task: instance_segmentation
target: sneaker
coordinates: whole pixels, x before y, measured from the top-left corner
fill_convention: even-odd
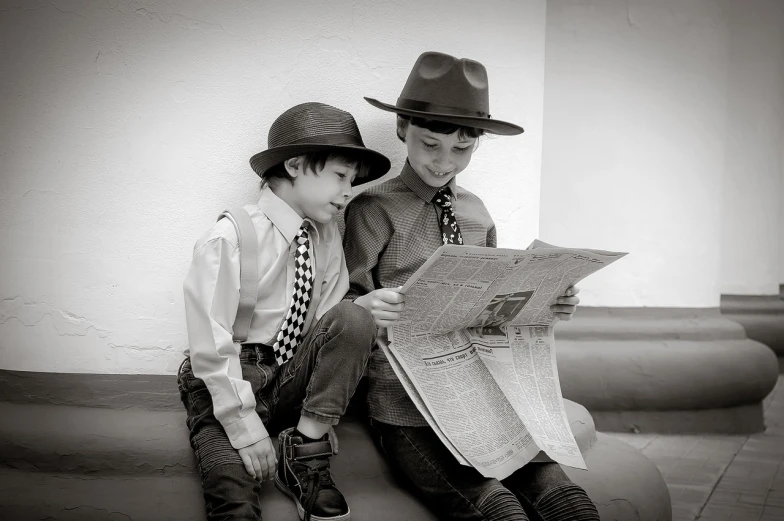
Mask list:
[[[289,428],[280,433],[278,439],[278,463],[275,481],[277,488],[294,500],[301,521],[350,521],[350,510],[343,496],[336,488],[331,478],[328,461],[333,454],[332,444],[326,435],[321,440],[313,442],[304,442],[302,438],[293,434],[295,429]]]

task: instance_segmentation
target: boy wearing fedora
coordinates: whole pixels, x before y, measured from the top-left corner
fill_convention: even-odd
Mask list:
[[[407,145],[408,158],[399,176],[372,187],[355,197],[345,210],[344,246],[350,277],[349,299],[371,312],[377,326],[388,327],[396,321],[405,303],[399,288],[443,243],[496,247],[496,228],[481,199],[455,184],[455,177],[468,166],[478,137],[486,133],[513,135],[524,132],[519,126],[490,117],[487,73],[482,63],[435,52],[425,52],[417,60],[395,106],[365,97],[371,105],[397,114],[397,137]],[[389,461],[414,485],[430,508],[443,519],[484,520],[528,520],[526,512],[546,520],[599,520],[598,512],[584,490],[570,481],[559,465],[541,456],[502,481],[483,477],[475,468],[461,465],[434,433],[407,394],[382,350],[375,348],[370,356],[368,404],[372,432]],[[557,317],[568,320],[578,304],[577,288],[571,287],[554,308]]]
[[[244,207],[255,230],[257,273],[250,285],[252,295],[246,341],[234,343],[242,278],[247,289],[247,272],[240,273],[240,257],[244,247],[230,219],[221,219],[197,241],[184,288],[189,345],[177,379],[186,411],[191,444],[199,464],[208,519],[262,519],[258,497],[261,481],[274,478],[276,486],[295,501],[301,519],[344,521],[350,518],[349,506],[330,478],[329,460],[336,451],[330,431],[344,413],[366,365],[376,328],[368,311],[344,299],[349,283],[339,232],[333,217],[345,206],[355,186],[382,176],[390,167],[387,157],[365,147],[352,115],[323,103],[307,103],[292,107],[276,119],[269,130],[268,149],[253,156],[249,162],[262,181],[258,203]],[[278,459],[269,433],[280,430]]]

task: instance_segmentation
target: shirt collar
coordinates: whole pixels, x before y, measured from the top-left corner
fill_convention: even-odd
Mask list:
[[[401,181],[417,196],[424,201],[431,202],[433,198],[440,188],[427,185],[412,168],[407,159],[400,174]],[[457,200],[456,181],[454,176],[446,186],[450,188],[454,200]]]
[[[262,190],[259,200],[258,205],[261,210],[270,220],[273,224],[289,243],[293,242],[303,222],[308,223],[309,233],[318,244],[319,239],[319,234],[318,229],[313,221],[307,218],[303,219],[291,206],[280,198],[271,190],[269,186],[265,186]]]

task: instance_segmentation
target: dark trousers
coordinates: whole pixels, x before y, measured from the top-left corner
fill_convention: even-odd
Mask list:
[[[430,427],[402,427],[371,420],[371,430],[377,443],[395,470],[410,483],[420,498],[440,519],[481,521],[572,520],[576,521],[599,520],[598,511],[582,488],[572,482],[557,463],[530,463],[502,481],[483,477],[475,468],[461,465],[443,444]]]
[[[243,378],[250,382],[257,402],[256,411],[271,434],[296,424],[301,414],[322,423],[337,424],[354,393],[368,360],[376,329],[371,316],[366,310],[352,303],[342,302],[327,312],[302,340],[292,360],[279,368],[270,347],[257,344],[244,345],[240,355]],[[200,470],[208,520],[261,520],[261,508],[259,504],[260,483],[248,474],[237,451],[232,446],[222,426],[214,416],[212,398],[202,380],[194,377],[189,359],[185,359],[177,376],[180,395],[185,406],[191,445],[195,452]]]

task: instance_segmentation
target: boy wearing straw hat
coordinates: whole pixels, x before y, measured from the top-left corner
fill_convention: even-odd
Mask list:
[[[305,103],[291,108],[276,119],[269,130],[268,149],[253,156],[249,162],[262,181],[258,203],[244,207],[246,228],[256,243],[235,230],[235,217],[221,219],[197,241],[184,288],[189,345],[177,379],[186,411],[190,438],[200,469],[208,519],[261,519],[259,500],[261,481],[274,478],[276,486],[295,501],[301,519],[348,521],[350,509],[330,478],[329,461],[337,449],[331,429],[344,413],[368,360],[375,328],[369,312],[343,299],[349,284],[339,232],[333,218],[346,204],[355,186],[382,176],[389,168],[388,158],[365,147],[353,117],[345,111],[320,103]],[[250,288],[249,323],[241,327],[238,313],[243,287]],[[256,272],[248,285],[247,264],[239,259],[249,244],[256,250]],[[280,431],[278,461],[269,432]],[[237,338],[238,329],[245,329],[241,338]]]
[[[397,137],[407,145],[408,157],[400,175],[370,188],[352,200],[345,210],[344,244],[351,286],[347,297],[370,312],[379,328],[393,325],[404,305],[404,296],[397,290],[443,243],[496,247],[496,227],[480,198],[455,184],[455,177],[468,166],[478,138],[485,133],[512,135],[523,133],[522,127],[490,117],[487,72],[481,63],[436,52],[425,52],[418,58],[395,106],[365,97],[373,106],[397,114]],[[434,433],[407,394],[381,349],[375,349],[370,357],[368,403],[372,431],[390,462],[415,486],[431,509],[443,519],[488,520],[528,520],[526,510],[546,520],[599,520],[598,511],[583,489],[571,482],[558,464],[539,457],[502,481],[483,477],[475,468],[461,465]],[[568,321],[578,303],[577,288],[571,287],[554,308],[555,315]]]

